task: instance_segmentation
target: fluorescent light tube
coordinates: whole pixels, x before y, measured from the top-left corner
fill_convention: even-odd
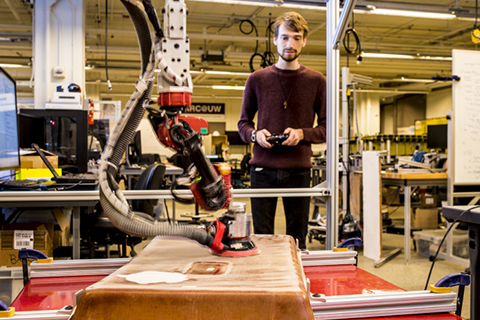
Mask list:
[[[208,70],[204,71],[198,71],[190,70],[190,73],[193,74],[198,74],[217,75],[225,75],[240,76],[244,76],[248,77],[251,73],[243,72],[239,72],[221,71]]]
[[[244,90],[245,88],[245,86],[232,86],[216,85],[212,85],[212,89],[229,90]]]
[[[218,3],[234,5],[248,5],[252,6],[271,7],[279,7],[299,9],[306,9],[326,11],[326,6],[307,5],[300,3],[289,3],[272,1],[268,1],[262,2],[264,1],[234,0],[189,0],[192,1],[203,2],[214,3]]]
[[[382,9],[376,8],[370,11],[366,11],[364,13],[371,14],[398,16],[417,18],[421,18],[442,19],[452,19],[456,18],[456,14],[446,13],[425,12],[413,11],[400,10],[388,9]]]
[[[367,58],[379,58],[396,59],[400,59],[421,60],[427,60],[446,61],[451,61],[452,59],[451,57],[433,56],[422,56],[410,55],[394,54],[374,53],[370,53],[364,52],[363,54],[362,52],[362,57]]]
[[[7,68],[28,68],[31,66],[16,64],[1,64],[0,62],[0,67]]]

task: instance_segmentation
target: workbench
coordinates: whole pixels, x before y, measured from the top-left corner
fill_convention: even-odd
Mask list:
[[[67,306],[77,306],[74,318],[92,309],[104,313],[109,311],[97,299],[105,294],[106,289],[118,298],[109,302],[118,306],[115,313],[138,308],[135,304],[143,302],[143,296],[150,300],[153,293],[158,299],[148,305],[148,312],[156,312],[158,319],[168,317],[167,308],[172,313],[172,319],[186,312],[194,319],[224,319],[223,311],[231,313],[228,319],[259,319],[258,315],[266,310],[279,311],[283,318],[320,319],[417,319],[458,320],[463,318],[450,313],[455,310],[455,293],[435,294],[425,291],[408,292],[355,266],[355,251],[339,252],[328,250],[300,254],[303,264],[299,264],[300,255],[295,253],[293,240],[286,236],[266,235],[251,237],[262,252],[258,255],[240,258],[221,257],[209,254],[208,250],[189,240],[177,238],[157,238],[140,252],[136,258],[79,260],[73,261],[54,261],[53,265],[32,263],[31,279],[11,305],[23,319],[42,319],[38,315],[50,314],[52,319],[69,319],[72,308]],[[185,282],[159,283],[130,283],[120,279],[140,271],[180,272],[186,276]],[[297,301],[283,298],[291,296],[307,300],[299,305],[312,306],[313,314],[307,315],[306,310],[293,314],[288,312]],[[218,311],[200,316],[205,309],[199,310],[203,300],[213,298],[214,302],[204,307]],[[78,304],[74,303],[74,294],[86,288]],[[161,306],[172,296],[183,308],[176,304]],[[261,310],[248,303],[253,297],[260,300],[255,303],[262,305]],[[268,294],[280,297],[271,301]],[[375,300],[380,301],[364,308],[362,304],[369,305]],[[272,254],[283,258],[272,260]],[[320,301],[317,296],[324,296],[326,301]],[[304,281],[308,283],[307,292],[303,286]],[[131,303],[126,303],[126,297],[131,297]],[[269,250],[272,240],[276,246]],[[281,309],[282,300],[287,309]],[[288,249],[282,239],[287,239]],[[363,303],[354,300],[358,298],[363,299]],[[344,299],[339,304],[336,298]],[[231,308],[239,312],[232,314]],[[217,294],[225,291],[225,296]],[[112,299],[107,292],[107,299]]]
[[[99,190],[79,191],[72,191],[68,190],[62,191],[41,191],[33,190],[31,191],[0,191],[0,208],[10,207],[23,208],[72,207],[72,224],[73,246],[72,259],[80,259],[80,213],[82,208],[93,208],[99,201]],[[172,198],[168,190],[159,191],[155,190],[154,192],[146,190],[134,191],[124,191],[127,200],[142,199],[157,199]],[[174,177],[184,172],[183,169],[172,165],[167,165],[165,175]],[[139,175],[145,170],[140,167],[124,172],[129,178],[133,175]],[[173,210],[173,221],[175,221],[175,203],[173,200],[172,212]]]
[[[402,173],[382,172],[381,177],[382,181],[382,185],[396,186],[403,187],[404,191],[404,255],[406,263],[408,264],[410,259],[410,245],[411,223],[411,195],[412,187],[425,186],[447,186],[447,173]]]

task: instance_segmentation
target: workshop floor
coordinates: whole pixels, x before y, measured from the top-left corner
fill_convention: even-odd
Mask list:
[[[395,257],[378,268],[375,267],[375,261],[364,257],[361,248],[359,254],[359,267],[406,290],[411,291],[423,290],[428,276],[431,265],[430,260],[426,257],[418,254],[413,249],[413,239],[410,263],[406,265],[403,252],[404,240],[403,235],[385,234],[385,232],[382,236],[383,255],[388,254],[392,249],[401,248],[402,252]],[[463,272],[465,271],[465,267],[449,261],[443,260],[437,260],[430,279],[429,284],[434,284],[446,275]],[[277,212],[275,230],[276,234],[285,234],[285,220],[281,199],[278,200]],[[190,214],[194,214],[194,207],[176,204],[176,219],[190,221],[189,217],[182,217],[185,213]],[[470,286],[465,288],[464,303],[462,310],[462,318],[469,319],[470,314]],[[310,250],[322,250],[326,247],[315,239],[310,244],[307,239],[307,248]],[[389,218],[395,219],[403,219],[403,208],[399,207]],[[245,202],[247,205],[247,211],[251,211],[249,199],[235,199],[236,202]],[[214,219],[215,216],[223,212],[219,211],[206,220]],[[167,202],[167,205],[171,212],[171,203]],[[138,245],[138,248],[146,244],[144,243]]]

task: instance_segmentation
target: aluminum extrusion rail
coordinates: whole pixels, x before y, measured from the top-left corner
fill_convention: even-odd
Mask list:
[[[72,202],[91,201],[99,201],[99,194],[98,190],[92,190],[90,191],[4,191],[0,192],[0,207],[6,203],[25,202],[41,202],[64,201]],[[294,197],[317,196],[327,196],[331,193],[325,188],[283,188],[281,189],[232,189],[232,195],[235,197],[270,197],[287,196]],[[124,190],[126,200],[147,199],[173,199],[170,190]],[[176,193],[183,196],[192,196],[191,190],[176,190]]]
[[[304,266],[316,266],[339,265],[352,265],[356,264],[356,258],[357,252],[355,251],[336,252],[332,250],[323,250],[321,251],[312,251],[302,252],[301,257],[303,267]]]
[[[311,297],[311,304],[314,314],[315,319],[337,319],[366,318],[388,316],[393,316],[451,312],[456,310],[456,306],[455,301],[456,297],[456,293],[433,293],[429,291],[413,291],[409,292],[403,292],[385,293],[354,295]]]

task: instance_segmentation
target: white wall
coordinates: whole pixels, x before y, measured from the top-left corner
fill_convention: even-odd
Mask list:
[[[359,117],[359,121],[360,133],[363,135],[373,135],[380,132],[380,103],[379,94],[373,93],[357,93],[357,103],[356,101],[357,108],[357,112]],[[351,120],[354,121],[354,119]]]
[[[158,141],[156,134],[153,130],[151,125],[148,119],[142,119],[137,129],[141,131],[141,135],[142,153],[145,154],[159,154],[162,161],[176,153],[175,151],[165,147]]]
[[[427,95],[427,99],[426,118],[428,119],[445,117],[452,108],[452,91],[450,87],[446,89],[440,90],[432,92]]]
[[[228,131],[237,131],[237,123],[240,117],[242,103],[242,99],[232,99],[223,101],[221,101],[225,103],[225,129]]]

